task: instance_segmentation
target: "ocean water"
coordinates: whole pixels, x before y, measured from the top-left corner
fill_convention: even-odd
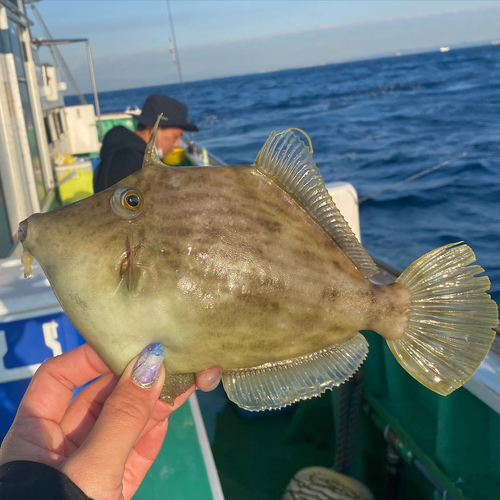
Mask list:
[[[201,128],[193,138],[227,163],[252,163],[270,131],[293,127],[304,129],[312,138],[315,159],[326,181],[347,181],[354,185],[360,198],[463,153],[467,155],[440,169],[367,200],[360,205],[362,241],[371,255],[401,270],[418,257],[440,245],[463,240],[471,246],[491,279],[493,298],[500,300],[500,46],[479,47],[396,57],[187,83],[186,90],[191,119]],[[101,112],[123,111],[127,106],[141,106],[149,94],[162,93],[181,99],[180,85],[167,85],[100,93]],[[76,104],[76,98],[67,98],[67,104]]]

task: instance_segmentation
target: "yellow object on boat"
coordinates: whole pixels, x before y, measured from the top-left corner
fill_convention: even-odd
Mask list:
[[[61,153],[57,152],[54,156],[53,159],[54,163],[58,166],[67,165],[74,163],[76,159],[77,158],[67,153]]]
[[[184,148],[175,148],[174,151],[165,157],[164,158],[164,162],[168,165],[177,165],[183,162],[185,158],[185,152]]]
[[[91,162],[77,162],[70,165],[63,165],[55,167],[56,176],[60,199],[63,205],[67,205],[83,199],[93,194],[93,171]]]

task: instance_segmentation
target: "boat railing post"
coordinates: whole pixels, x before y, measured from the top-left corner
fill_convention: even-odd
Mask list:
[[[93,63],[90,44],[89,40],[86,40],[86,45],[88,61],[91,80],[96,110],[97,117],[98,131],[99,140],[102,141],[103,137],[103,133],[100,110],[99,101],[96,84]]]

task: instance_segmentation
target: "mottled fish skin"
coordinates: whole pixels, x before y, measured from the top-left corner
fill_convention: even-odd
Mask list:
[[[331,199],[311,153],[293,131],[272,132],[258,154],[254,166],[230,166],[206,168],[170,168],[156,156],[154,141],[160,115],[147,146],[142,170],[112,188],[57,212],[33,216],[19,225],[19,236],[27,252],[23,257],[26,276],[31,273],[30,253],[40,262],[70,320],[117,374],[147,345],[158,342],[163,347],[166,376],[161,398],[170,404],[195,381],[195,373],[217,364],[223,369],[222,380],[229,399],[249,411],[280,408],[300,400],[313,397],[346,381],[363,363],[369,347],[360,330],[373,329],[386,338],[388,346],[402,367],[424,386],[444,396],[462,386],[480,366],[492,345],[499,311],[487,292],[491,283],[478,264],[471,248],[462,242],[446,244],[416,259],[391,286],[377,287],[367,279],[377,272],[376,265],[358,240]]]
[[[116,184],[138,188],[144,196],[143,213],[134,220],[121,220],[109,207],[115,188],[109,189],[64,209],[30,217],[30,234],[25,246],[42,265],[64,309],[84,336],[100,353],[113,370],[120,373],[131,359],[151,342],[161,342],[165,349],[166,373],[194,373],[215,365],[227,371],[295,357],[345,342],[362,329],[382,330],[390,314],[391,326],[399,323],[404,331],[409,297],[401,285],[380,288],[364,278],[336,244],[310,216],[299,202],[254,165],[206,168],[146,168]],[[127,253],[133,252],[134,281],[127,287]]]

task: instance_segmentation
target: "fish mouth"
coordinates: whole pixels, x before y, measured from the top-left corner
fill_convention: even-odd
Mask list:
[[[18,239],[21,243],[25,244],[24,243],[28,235],[28,219],[25,219],[19,223],[18,232]]]
[[[21,262],[24,267],[24,277],[28,279],[31,278],[33,270],[32,269],[33,257],[27,250],[25,245],[25,241],[28,235],[28,220],[26,219],[19,223],[18,232],[18,240],[22,243],[23,247],[23,253],[21,258]]]
[[[33,260],[36,259],[44,269],[43,265],[39,258],[42,257],[42,260],[46,260],[46,253],[43,244],[40,248],[39,239],[40,226],[39,222],[41,217],[46,215],[44,214],[32,214],[30,217],[20,222],[18,228],[17,237],[23,248],[23,252],[21,257],[21,261],[24,266],[24,274],[25,278],[31,278]]]
[[[32,253],[33,247],[35,247],[34,241],[36,232],[31,219],[35,216],[33,215],[28,218],[20,222],[18,227],[17,236],[18,240],[22,245],[24,253]]]
[[[31,251],[32,247],[37,246],[35,245],[36,237],[38,232],[37,227],[38,226],[37,222],[41,214],[32,214],[31,216],[25,219],[19,223],[18,227],[17,236],[18,240],[23,246],[25,251]]]

